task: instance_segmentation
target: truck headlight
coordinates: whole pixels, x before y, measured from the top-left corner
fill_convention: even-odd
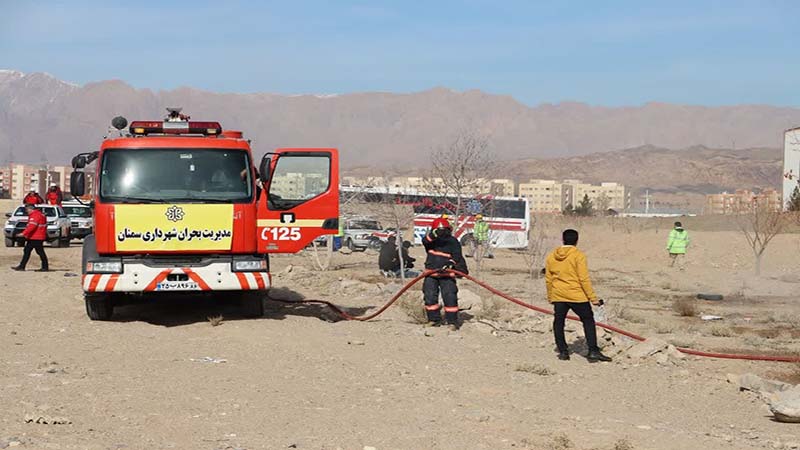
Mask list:
[[[267,264],[266,260],[236,260],[232,262],[232,270],[235,272],[258,271],[263,271],[267,269]]]
[[[95,262],[88,262],[86,269],[87,273],[122,273],[123,265],[122,261],[97,261]]]

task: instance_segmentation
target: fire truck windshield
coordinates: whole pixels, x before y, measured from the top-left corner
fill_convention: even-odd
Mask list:
[[[246,203],[253,199],[253,185],[250,162],[247,152],[242,150],[213,149],[164,148],[160,149],[108,149],[103,154],[99,182],[100,199],[104,202],[117,203],[160,203],[183,202]]]

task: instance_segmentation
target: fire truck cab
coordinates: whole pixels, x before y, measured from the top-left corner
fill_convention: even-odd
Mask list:
[[[177,108],[172,108],[164,121],[133,121],[125,132],[127,120],[119,116],[111,122],[120,136],[106,138],[98,151],[78,154],[72,159],[71,194],[78,199],[86,194],[87,181],[91,182],[91,201],[95,216],[94,234],[87,236],[83,244],[82,279],[87,315],[93,320],[109,320],[121,299],[134,295],[174,293],[235,294],[240,297],[245,316],[263,315],[263,294],[270,288],[269,253],[296,253],[321,235],[337,233],[339,209],[338,176],[338,151],[332,148],[309,148],[279,149],[264,155],[257,170],[249,143],[239,131],[224,131],[218,122],[193,121]]]

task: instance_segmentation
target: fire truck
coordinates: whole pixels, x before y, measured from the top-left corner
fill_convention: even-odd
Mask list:
[[[231,295],[239,297],[245,316],[262,316],[264,293],[270,288],[269,255],[275,253],[297,253],[319,236],[338,233],[339,200],[338,183],[338,151],[332,148],[282,148],[265,154],[256,169],[250,144],[241,131],[223,130],[219,122],[193,121],[178,108],[170,108],[165,120],[128,122],[122,117],[113,118],[114,136],[104,139],[98,151],[77,154],[72,160],[71,194],[78,199],[84,196],[90,183],[91,204],[95,215],[94,233],[84,239],[82,257],[82,283],[87,314],[91,320],[111,320],[115,306],[132,297],[188,294]]]

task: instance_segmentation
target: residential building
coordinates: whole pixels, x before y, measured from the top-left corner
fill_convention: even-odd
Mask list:
[[[706,196],[706,206],[704,210],[704,214],[734,214],[751,211],[755,205],[764,206],[771,210],[778,211],[782,210],[782,198],[780,192],[774,189],[765,189],[757,194],[747,189],[739,189],[732,193],[724,192],[720,194],[711,194]]]
[[[572,185],[558,182],[554,180],[545,180],[533,179],[526,183],[520,183],[518,196],[527,198],[532,212],[551,213],[561,213],[572,201]]]
[[[603,182],[599,185],[593,185],[586,183],[582,183],[578,180],[565,180],[564,183],[570,183],[573,187],[573,206],[578,205],[586,195],[592,201],[595,209],[601,210],[606,210],[611,209],[618,212],[625,211],[631,207],[631,201],[630,194],[624,185],[614,182]]]
[[[11,188],[12,172],[10,166],[0,166],[0,198],[11,198]]]

